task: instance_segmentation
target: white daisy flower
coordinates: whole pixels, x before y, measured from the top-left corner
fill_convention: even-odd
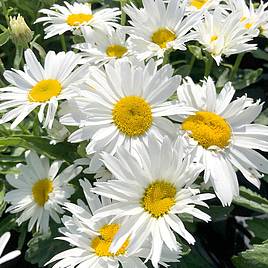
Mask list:
[[[219,65],[222,60],[222,55],[227,57],[231,55],[253,50],[257,49],[257,44],[248,44],[248,42],[252,40],[254,36],[258,35],[258,31],[257,29],[250,31],[240,22],[241,18],[239,13],[231,13],[227,15],[222,13],[222,9],[217,9],[212,13],[205,12],[205,16],[204,21],[195,26],[195,31],[194,31],[197,35],[197,39],[200,44],[203,45],[205,50],[210,53],[218,65]]]
[[[161,0],[143,0],[143,4],[144,8],[138,9],[134,4],[125,6],[124,9],[127,14],[132,20],[128,22],[133,26],[128,28],[128,32],[130,36],[129,42],[131,50],[139,60],[145,60],[156,56],[158,58],[163,58],[165,51],[170,48],[182,50],[186,50],[185,43],[194,39],[195,38],[195,34],[189,32],[193,27],[199,23],[202,17],[202,13],[198,12],[187,17],[185,9],[187,4],[186,0],[181,3],[177,0],[170,0],[167,5]]]
[[[182,133],[188,134],[184,138],[191,148],[196,161],[198,161],[205,166],[204,181],[212,184],[216,194],[221,201],[223,205],[230,205],[234,196],[239,196],[239,187],[235,169],[240,170],[247,180],[257,187],[260,186],[259,178],[263,176],[257,171],[268,173],[268,161],[259,153],[252,149],[268,151],[268,127],[257,124],[250,124],[255,120],[262,110],[262,104],[258,101],[255,103],[250,99],[244,96],[232,101],[235,91],[230,82],[228,82],[217,96],[215,85],[210,77],[202,85],[194,84],[189,76],[180,87],[177,92],[179,99],[196,110],[195,114],[185,118],[182,120],[173,115],[173,119],[182,122],[181,127]]]
[[[254,29],[259,29],[264,22],[268,20],[268,10],[266,10],[268,3],[263,4],[262,0],[257,8],[256,9],[251,1],[250,0],[249,7],[247,4],[245,0],[226,0],[229,9],[233,12],[237,14],[238,12],[240,15],[240,21],[244,26],[245,28],[249,30]],[[258,33],[257,30],[256,33]]]
[[[2,264],[6,262],[15,258],[21,254],[20,250],[17,250],[10,252],[7,254],[1,257],[2,253],[3,253],[4,249],[10,238],[10,232],[5,232],[0,238],[0,264]]]
[[[207,222],[211,219],[209,216],[195,207],[195,205],[208,206],[203,201],[214,197],[214,194],[199,194],[199,189],[189,188],[203,169],[202,165],[190,163],[189,159],[183,160],[184,149],[179,139],[173,145],[167,136],[161,145],[152,135],[149,140],[149,146],[141,146],[137,148],[136,158],[124,148],[120,147],[117,153],[117,158],[106,153],[102,154],[104,164],[112,173],[117,179],[106,182],[95,182],[96,187],[92,189],[94,192],[117,201],[117,203],[112,204],[96,211],[95,219],[115,215],[116,219],[124,217],[124,224],[115,237],[110,248],[111,252],[116,252],[122,245],[126,238],[130,236],[133,240],[134,248],[138,249],[148,237],[151,242],[151,249],[147,257],[152,259],[153,266],[157,268],[161,254],[163,244],[175,253],[178,249],[178,243],[174,234],[176,232],[192,245],[196,241],[191,234],[186,230],[180,216],[182,212],[198,218]]]
[[[108,32],[112,30],[113,26],[116,26],[117,16],[121,14],[118,8],[109,8],[101,9],[93,13],[90,4],[75,3],[72,5],[65,1],[65,6],[61,6],[55,3],[50,9],[41,9],[39,12],[44,14],[48,16],[38,18],[35,23],[44,22],[44,25],[51,24],[45,28],[46,39],[56,35],[60,35],[67,31],[71,31],[76,32],[82,26],[89,26],[94,29],[98,29],[103,31]]]
[[[122,227],[122,223],[118,221],[111,222],[111,218],[109,217],[96,222],[92,222],[92,217],[97,209],[99,209],[106,205],[111,203],[109,199],[102,198],[102,203],[96,194],[90,193],[91,185],[87,180],[80,180],[80,184],[83,189],[88,205],[79,200],[77,205],[70,203],[65,204],[67,210],[72,213],[72,217],[68,216],[63,216],[62,221],[65,227],[60,229],[60,231],[64,236],[57,238],[68,242],[74,247],[58,254],[51,259],[47,264],[58,261],[52,268],[67,268],[79,267],[102,268],[118,268],[120,263],[122,268],[146,268],[147,266],[143,263],[139,257],[143,258],[148,250],[141,247],[135,253],[131,248],[131,237],[128,237],[116,253],[111,253],[109,249],[114,237]],[[177,261],[178,254],[169,253],[166,249],[167,254],[163,254],[162,260],[174,262]]]
[[[83,27],[82,30],[83,36],[85,39],[85,43],[73,45],[73,47],[80,50],[83,54],[85,61],[95,64],[104,64],[110,62],[108,61],[117,60],[128,59],[129,55],[128,41],[126,39],[126,33],[119,29],[107,33],[99,31],[95,31],[87,27]]]
[[[16,189],[6,193],[5,200],[11,203],[11,205],[7,210],[7,212],[15,213],[22,212],[16,221],[19,225],[29,219],[28,231],[31,231],[36,223],[36,231],[47,232],[49,227],[49,219],[50,217],[59,224],[60,220],[58,213],[62,214],[63,210],[61,207],[74,192],[73,187],[67,183],[80,173],[81,167],[70,166],[58,174],[62,161],[54,161],[50,167],[48,158],[43,156],[39,157],[34,151],[26,151],[25,156],[27,165],[18,164],[17,167],[20,172],[19,174],[8,174],[6,177],[7,181]]]
[[[72,84],[77,83],[84,78],[87,71],[88,66],[84,65],[73,71],[81,61],[81,56],[70,51],[66,53],[62,52],[56,54],[52,51],[49,51],[45,59],[44,67],[41,66],[34,54],[29,48],[25,52],[25,58],[26,64],[23,71],[12,69],[12,71],[5,71],[4,74],[5,79],[12,85],[0,89],[0,109],[1,111],[6,109],[13,108],[12,110],[4,114],[1,120],[1,124],[15,119],[10,128],[15,128],[18,124],[36,108],[40,107],[38,115],[39,121],[42,122],[44,127],[51,128],[54,120],[58,105],[58,101],[70,98],[76,93],[75,90],[69,87]]]
[[[173,136],[175,129],[173,123],[162,116],[183,113],[189,114],[191,110],[186,107],[182,107],[178,102],[172,102],[167,100],[177,88],[181,78],[180,76],[172,76],[173,70],[170,65],[166,65],[158,70],[155,62],[152,60],[145,66],[137,66],[127,62],[118,61],[111,63],[105,65],[105,72],[97,68],[91,70],[91,76],[88,80],[94,90],[81,90],[81,96],[73,99],[69,101],[65,109],[65,115],[60,118],[61,124],[79,126],[78,130],[71,134],[69,138],[69,142],[79,142],[90,139],[90,142],[86,148],[87,154],[93,155],[90,168],[99,168],[101,163],[99,159],[99,152],[103,150],[112,154],[116,152],[118,146],[123,145],[129,150],[141,143],[148,144],[148,134],[152,133],[160,140],[164,134]]]

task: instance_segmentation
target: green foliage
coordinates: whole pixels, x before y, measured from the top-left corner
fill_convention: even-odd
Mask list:
[[[268,240],[268,220],[265,216],[264,218],[254,218],[250,220],[247,220],[246,222],[248,226],[249,230],[253,232],[254,236],[252,241],[258,243],[256,242],[261,242],[265,240]]]
[[[267,268],[268,266],[268,240],[267,240],[262,244],[258,245],[254,245],[252,249],[249,249],[236,256],[233,257],[232,260],[236,268],[245,268],[249,267],[260,268]]]
[[[240,186],[240,196],[235,198],[233,202],[235,204],[252,210],[263,213],[268,213],[268,201],[267,199],[252,191],[242,186],[241,188]]]
[[[59,235],[55,229],[56,225],[53,229],[53,231],[46,234],[35,233],[32,239],[27,243],[28,248],[25,255],[25,259],[29,262],[33,264],[37,264],[39,268],[40,267],[44,267],[44,264],[47,262],[58,253],[68,248],[68,243],[65,242],[60,240],[54,239],[55,237],[59,236]]]

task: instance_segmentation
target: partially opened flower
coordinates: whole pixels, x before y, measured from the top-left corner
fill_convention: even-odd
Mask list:
[[[17,250],[10,252],[7,254],[1,257],[2,253],[3,253],[4,249],[10,238],[10,232],[5,232],[0,238],[0,264],[2,264],[6,262],[15,258],[21,254],[20,250]]]
[[[26,151],[25,156],[27,165],[19,164],[17,167],[20,172],[19,174],[8,174],[6,178],[9,184],[13,186],[15,189],[8,192],[5,197],[6,201],[11,203],[11,206],[6,211],[13,213],[23,212],[16,221],[19,225],[29,219],[28,231],[31,231],[36,224],[36,231],[47,232],[49,227],[49,220],[50,218],[59,223],[60,219],[58,215],[63,213],[63,209],[61,207],[75,191],[69,183],[72,179],[80,173],[81,167],[68,166],[68,167],[60,173],[59,172],[62,162],[63,161],[54,161],[50,166],[48,158],[41,156],[40,158],[34,151]]]
[[[170,65],[166,65],[158,70],[155,62],[152,60],[146,65],[136,66],[129,62],[119,61],[112,63],[106,64],[104,71],[97,68],[91,70],[91,75],[88,82],[93,90],[83,90],[80,97],[76,97],[69,101],[63,112],[64,116],[59,120],[66,125],[74,125],[80,127],[69,138],[69,142],[78,142],[91,139],[86,149],[88,154],[94,154],[91,163],[98,168],[100,164],[98,152],[104,151],[114,154],[120,144],[131,151],[139,143],[148,144],[148,134],[151,133],[160,140],[165,135],[173,135],[175,130],[174,124],[163,116],[175,114],[190,114],[190,110],[184,106],[183,107],[177,102],[167,101],[177,88],[180,81],[180,76],[172,76],[173,70]]]
[[[56,238],[69,242],[72,248],[62,252],[53,257],[47,264],[57,261],[53,267],[58,267],[62,268],[73,267],[102,268],[118,268],[120,263],[122,268],[145,268],[147,267],[140,258],[144,258],[148,249],[141,247],[136,251],[131,250],[131,237],[128,237],[116,253],[112,253],[109,249],[114,237],[122,227],[122,222],[118,221],[111,222],[111,217],[108,217],[97,222],[92,222],[92,215],[94,215],[96,210],[101,208],[106,205],[111,203],[110,199],[102,198],[102,203],[96,194],[90,193],[91,185],[87,180],[80,180],[80,184],[82,187],[87,201],[87,205],[79,199],[78,205],[70,203],[65,204],[67,210],[71,212],[72,216],[63,216],[62,221],[65,227],[59,229],[64,236]],[[173,262],[177,261],[178,254],[171,253],[167,251],[168,255],[164,253],[162,259],[166,261]]]
[[[72,47],[79,49],[83,53],[83,57],[85,61],[95,64],[104,64],[110,61],[115,60],[128,59],[129,55],[129,45],[126,39],[126,34],[120,29],[107,33],[100,31],[95,31],[85,26],[82,30],[83,36],[85,39],[85,43],[76,44]]]
[[[119,148],[116,157],[106,153],[102,154],[104,164],[116,178],[107,182],[96,182],[93,191],[107,198],[111,198],[118,202],[97,210],[94,218],[98,219],[109,216],[114,215],[116,219],[124,218],[124,224],[115,236],[110,248],[111,252],[116,252],[123,244],[126,239],[130,236],[133,240],[134,248],[137,249],[148,239],[151,243],[151,249],[148,253],[147,257],[152,259],[153,266],[157,268],[162,251],[164,245],[174,252],[178,251],[179,245],[174,234],[176,233],[183,237],[189,244],[194,244],[195,240],[193,236],[187,231],[180,217],[181,213],[185,213],[198,218],[207,222],[211,219],[208,215],[195,207],[196,205],[207,206],[203,201],[214,197],[214,194],[199,194],[199,190],[191,188],[192,184],[203,169],[202,165],[195,163],[191,163],[188,158],[184,159],[184,151],[179,138],[174,145],[166,136],[161,145],[153,136],[149,136],[149,147],[140,146],[137,148],[135,157],[123,147]]]
[[[263,176],[257,171],[268,173],[268,161],[259,153],[253,149],[268,151],[268,127],[257,124],[250,124],[255,120],[262,110],[262,105],[258,100],[255,104],[253,100],[243,96],[232,101],[235,91],[229,82],[226,84],[218,95],[214,83],[210,77],[200,85],[193,83],[192,79],[188,77],[177,91],[179,99],[196,110],[195,114],[182,119],[177,117],[177,120],[181,122],[181,129],[182,133],[187,134],[182,136],[191,149],[196,161],[201,162],[205,167],[204,179],[205,183],[210,182],[223,205],[230,205],[234,197],[239,195],[239,187],[235,169],[240,170],[247,180],[257,187],[260,186],[259,178]],[[176,120],[176,116],[171,117]]]
[[[143,0],[143,4],[144,8],[138,9],[134,4],[128,5],[123,9],[131,19],[129,22],[133,27],[128,27],[130,37],[129,41],[131,50],[140,61],[154,57],[163,58],[166,50],[173,48],[173,49],[186,50],[185,43],[194,39],[195,34],[189,33],[192,28],[200,22],[202,15],[200,12],[187,16],[185,11],[187,3],[184,0],[182,4],[177,0],[170,0],[167,5],[161,0]]]
[[[48,16],[38,18],[35,23],[41,22],[45,22],[44,25],[51,24],[45,28],[46,35],[45,38],[49,38],[56,35],[60,35],[67,31],[74,31],[78,29],[82,26],[88,26],[93,29],[97,29],[102,30],[106,32],[112,30],[113,26],[116,26],[117,16],[121,14],[118,8],[108,8],[99,10],[93,13],[90,4],[74,3],[73,5],[67,2],[64,2],[65,6],[61,6],[55,3],[50,9],[41,9],[39,12]]]
[[[239,13],[233,12],[229,14],[223,14],[222,9],[217,9],[212,13],[206,12],[204,20],[200,23],[194,27],[198,42],[202,45],[207,52],[212,56],[218,65],[219,65],[222,60],[223,55],[227,57],[231,55],[245,52],[254,50],[258,49],[256,44],[249,43],[254,37],[258,35],[258,29],[252,29],[250,32],[241,22],[241,17]]]
[[[11,124],[11,128],[14,128],[30,114],[35,108],[40,107],[38,115],[39,121],[42,122],[44,127],[51,128],[54,120],[58,105],[58,102],[72,97],[77,92],[69,86],[75,84],[84,79],[88,66],[86,65],[80,67],[75,70],[81,60],[81,56],[72,52],[61,52],[56,55],[54,51],[49,51],[45,59],[44,67],[39,63],[32,50],[27,49],[25,53],[25,58],[26,64],[23,71],[13,69],[12,71],[4,71],[4,78],[12,85],[0,89],[0,109],[1,111],[12,108],[10,112],[5,112],[0,122],[3,123],[13,120],[15,121]]]

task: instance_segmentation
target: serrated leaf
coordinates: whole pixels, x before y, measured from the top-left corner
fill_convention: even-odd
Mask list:
[[[245,268],[249,267],[260,268],[267,268],[268,266],[268,242],[267,240],[262,244],[258,245],[254,245],[252,249],[247,250],[239,254],[239,256],[235,256],[231,259],[236,268]]]
[[[38,264],[39,267],[44,267],[44,264],[47,262],[58,253],[63,251],[68,248],[68,243],[65,242],[60,240],[55,240],[54,238],[58,235],[53,232],[52,236],[50,231],[49,233],[45,234],[36,233],[33,237],[28,243],[28,248],[25,255],[25,259],[29,262],[33,264]]]
[[[233,201],[234,204],[239,205],[246,208],[259,212],[264,213],[268,213],[268,200],[265,198],[254,192],[249,189],[246,188],[242,186],[240,188],[240,196],[235,198]]]

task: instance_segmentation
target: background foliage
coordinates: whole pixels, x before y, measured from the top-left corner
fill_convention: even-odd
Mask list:
[[[268,176],[263,177],[260,191],[249,183],[239,175],[240,185],[240,197],[236,199],[230,207],[224,207],[216,200],[210,201],[210,208],[208,212],[212,217],[212,222],[205,224],[201,222],[192,222],[188,219],[187,226],[194,235],[197,241],[195,246],[190,247],[185,244],[183,248],[183,257],[180,263],[170,267],[192,268],[229,267],[245,268],[249,267],[268,268]],[[51,239],[58,236],[56,223],[52,224],[51,233],[42,235],[27,233],[27,224],[18,227],[15,222],[16,215],[5,214],[6,205],[3,199],[5,191],[9,190],[9,186],[5,180],[6,173],[16,173],[16,164],[24,161],[23,152],[28,149],[32,149],[53,159],[62,159],[69,163],[85,154],[83,146],[64,142],[52,146],[45,130],[40,127],[36,115],[30,115],[30,120],[22,122],[14,132],[9,129],[8,124],[0,125],[0,235],[7,231],[11,231],[13,244],[9,244],[11,250],[16,246],[23,251],[22,256],[3,266],[14,267],[19,263],[19,267],[42,267],[53,255],[69,246],[64,242]],[[43,24],[34,24],[40,8],[48,8],[55,3],[62,4],[63,0],[0,0],[0,87],[6,86],[6,82],[2,75],[4,70],[14,67],[19,68],[23,67],[22,49],[14,44],[10,39],[10,34],[8,28],[8,17],[21,14],[34,33],[34,39],[29,46],[39,53],[41,60],[45,53],[50,50],[59,51],[69,49],[76,40],[68,33],[63,37],[54,37],[44,41]],[[258,38],[258,50],[238,58],[234,56],[226,59],[220,67],[212,66],[211,75],[217,83],[217,88],[221,89],[226,81],[231,80],[236,90],[236,96],[240,96],[246,93],[250,97],[264,101],[264,109],[257,122],[268,125],[268,104],[267,93],[268,67],[267,38]],[[208,70],[207,56],[197,44],[190,43],[186,52],[178,51],[170,53],[170,61],[175,73],[183,76],[190,75],[196,81],[202,79]],[[96,8],[100,5],[117,6],[127,1],[103,0],[93,0],[91,1],[82,1],[92,3]],[[77,197],[82,194],[77,191],[70,201],[76,202]],[[91,176],[83,174],[79,175],[94,180]],[[140,0],[135,0],[135,5],[141,5]],[[77,180],[74,184],[79,188]],[[241,62],[238,69],[239,60]]]

